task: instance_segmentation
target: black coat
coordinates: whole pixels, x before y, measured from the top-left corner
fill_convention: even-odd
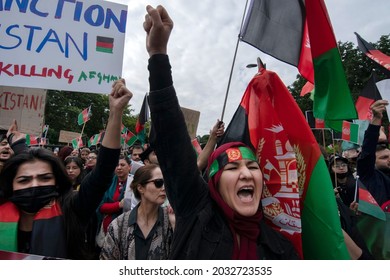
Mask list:
[[[196,156],[191,143],[184,118],[180,108],[172,82],[168,57],[164,55],[153,55],[149,61],[150,78],[149,78],[151,90],[149,100],[152,122],[151,144],[156,152],[165,182],[165,186],[168,198],[176,216],[176,224],[171,252],[170,259],[230,259],[233,254],[233,237],[227,222],[211,197],[206,183],[198,170]],[[259,259],[297,259],[298,257],[291,243],[279,233],[268,226],[264,220],[259,223],[260,233],[257,244],[257,252]]]

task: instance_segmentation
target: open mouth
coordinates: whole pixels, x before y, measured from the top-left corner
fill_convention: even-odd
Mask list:
[[[254,194],[254,190],[253,186],[244,186],[238,190],[237,195],[241,201],[245,203],[247,202],[251,202],[253,199]]]

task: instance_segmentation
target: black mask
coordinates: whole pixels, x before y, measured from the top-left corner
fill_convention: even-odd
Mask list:
[[[32,187],[24,189],[14,191],[12,196],[8,199],[12,202],[19,208],[24,211],[28,213],[35,213],[37,212],[54,198],[58,196],[57,190],[56,186],[50,185],[48,186],[42,186]]]
[[[343,179],[347,177],[348,173],[346,172],[344,173],[337,173],[336,175],[338,179]]]

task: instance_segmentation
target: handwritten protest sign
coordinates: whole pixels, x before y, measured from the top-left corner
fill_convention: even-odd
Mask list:
[[[12,87],[0,86],[0,129],[8,130],[14,119],[17,121],[19,130],[25,134],[40,135],[42,131],[42,123],[44,114],[46,95],[46,90],[40,89],[28,88]]]
[[[0,85],[97,93],[109,93],[113,81],[121,77],[122,73],[124,44],[127,15],[127,6],[106,1],[92,0],[65,1],[61,0],[34,0],[8,1],[0,1]]]
[[[190,109],[182,107],[181,108],[181,109],[183,113],[187,127],[187,129],[191,139],[194,139],[196,136],[197,129],[199,121],[200,113],[201,112]]]

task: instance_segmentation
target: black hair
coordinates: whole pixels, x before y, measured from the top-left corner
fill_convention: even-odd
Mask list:
[[[60,196],[68,192],[72,187],[72,185],[65,168],[60,159],[54,155],[51,151],[41,148],[36,148],[28,150],[28,151],[14,156],[5,162],[0,178],[0,188],[2,191],[5,198],[12,196],[13,190],[13,181],[20,166],[25,163],[37,161],[42,161],[47,162],[51,166],[55,179],[58,192]]]
[[[73,162],[79,167],[80,171],[80,173],[73,184],[73,187],[76,187],[81,184],[81,182],[83,179],[85,175],[84,168],[83,160],[79,157],[75,156],[69,156],[65,159],[64,164],[65,168],[69,163]]]

